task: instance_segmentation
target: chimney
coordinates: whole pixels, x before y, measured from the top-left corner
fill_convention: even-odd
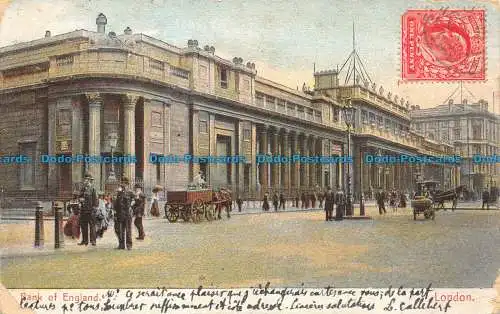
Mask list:
[[[45,33],[45,38],[51,37],[51,33],[48,29]]]
[[[107,22],[107,20],[106,16],[102,13],[100,13],[97,18],[96,21],[97,28],[97,32],[100,33],[104,34],[105,33],[105,29]]]
[[[125,31],[124,29],[124,34],[128,35],[132,35],[132,31],[130,27],[126,27]]]

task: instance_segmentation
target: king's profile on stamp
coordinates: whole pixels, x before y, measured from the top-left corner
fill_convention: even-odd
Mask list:
[[[485,53],[485,10],[441,10],[409,10],[402,16],[402,47],[401,51],[402,73],[402,79],[408,81],[451,81],[466,80],[470,81],[485,80],[486,62]]]

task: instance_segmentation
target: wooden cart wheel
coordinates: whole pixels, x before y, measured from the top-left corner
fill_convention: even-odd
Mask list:
[[[173,205],[165,204],[165,214],[168,221],[172,223],[176,222],[179,216],[179,209],[177,205]]]
[[[191,218],[191,207],[189,206],[184,205],[180,207],[180,216],[185,222],[189,222],[189,221]]]
[[[206,221],[210,221],[214,220],[215,216],[215,205],[212,203],[208,204],[207,204],[205,208],[205,218],[208,220]]]
[[[204,206],[202,200],[198,199],[196,199],[191,205],[191,217],[194,223],[198,223],[200,222],[202,217],[204,214]]]

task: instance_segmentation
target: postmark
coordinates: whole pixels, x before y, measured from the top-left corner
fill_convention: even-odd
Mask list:
[[[402,43],[401,56],[403,81],[456,81],[460,80],[477,81],[486,80],[486,48],[485,11],[481,9],[459,10],[442,9],[440,10],[408,10],[402,17]]]

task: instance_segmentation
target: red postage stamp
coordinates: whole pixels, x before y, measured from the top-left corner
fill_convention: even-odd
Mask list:
[[[486,56],[485,43],[486,39],[485,28],[485,10],[453,10],[443,9],[441,10],[409,10],[402,17],[402,79],[406,81],[453,81],[464,80],[473,81],[486,80]]]

